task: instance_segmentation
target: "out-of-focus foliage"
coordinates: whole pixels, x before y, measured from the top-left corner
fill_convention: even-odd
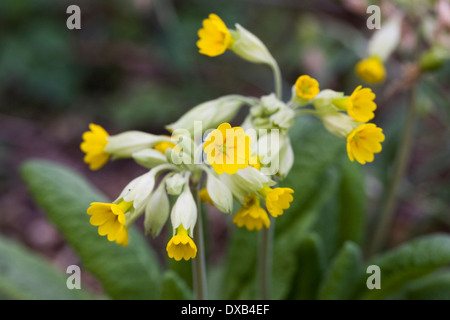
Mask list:
[[[227,24],[239,23],[259,36],[279,63],[284,79],[284,98],[289,97],[291,85],[300,74],[315,76],[322,86],[349,93],[360,81],[354,73],[354,66],[362,54],[372,31],[366,28],[366,8],[357,6],[358,1],[232,0],[114,0],[91,1],[1,0],[0,8],[0,192],[0,298],[70,299],[100,297],[123,299],[136,298],[191,299],[190,263],[167,262],[163,256],[164,246],[155,240],[142,238],[139,230],[133,230],[130,246],[124,251],[96,235],[96,230],[89,225],[85,211],[91,201],[114,197],[139,170],[130,162],[112,163],[101,172],[91,173],[83,164],[79,144],[88,122],[101,122],[111,132],[134,129],[164,134],[164,125],[172,122],[194,105],[230,93],[257,96],[273,91],[272,75],[267,67],[248,64],[229,53],[213,59],[198,54],[195,44],[202,19],[212,12],[218,13]],[[406,102],[403,94],[386,95],[409,58],[408,43],[418,30],[408,30],[399,51],[387,65],[389,82],[373,89],[377,96],[377,123],[387,135],[382,152],[375,162],[362,168],[346,160],[344,143],[328,134],[310,117],[299,122],[291,136],[295,144],[295,165],[284,185],[295,189],[295,203],[276,223],[273,264],[272,295],[278,299],[334,299],[387,298],[424,299],[447,298],[450,286],[448,249],[450,180],[450,129],[449,63],[424,78],[419,88],[419,121],[407,175],[402,184],[399,205],[386,252],[368,261],[364,255],[368,233],[384,199],[404,117]],[[236,228],[225,218],[211,215],[207,239],[211,298],[239,299],[255,297],[257,233]],[[69,247],[91,277],[87,280],[95,290],[65,291],[65,273],[47,261],[51,259],[64,266],[75,258],[62,259]],[[366,267],[374,262],[389,271],[382,290],[370,292],[365,288]],[[72,4],[79,5],[82,11],[82,30],[68,30],[66,8]],[[31,157],[39,157],[58,162],[29,161],[22,168],[24,186],[19,173],[19,164]],[[241,122],[243,114],[238,114],[235,123]],[[40,290],[45,281],[49,290]],[[91,186],[80,174],[94,182]],[[408,11],[414,9],[404,1]]]

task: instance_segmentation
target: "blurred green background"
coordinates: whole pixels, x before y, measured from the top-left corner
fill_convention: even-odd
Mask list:
[[[114,199],[126,183],[145,170],[128,160],[113,162],[98,172],[90,172],[79,149],[82,134],[91,122],[100,124],[111,134],[134,129],[164,135],[164,125],[174,121],[193,106],[226,94],[239,94],[259,97],[273,91],[271,70],[264,66],[249,64],[228,52],[220,57],[210,58],[199,54],[195,45],[201,22],[211,12],[218,14],[231,29],[236,22],[254,33],[265,43],[279,64],[283,75],[285,100],[290,99],[290,88],[300,74],[307,74],[318,79],[321,86],[350,94],[357,85],[363,84],[354,73],[354,65],[364,54],[367,41],[373,31],[366,29],[367,1],[221,0],[98,0],[94,1],[2,0],[0,4],[0,234],[31,249],[61,268],[78,263],[78,258],[56,228],[49,222],[30,196],[19,174],[19,166],[25,160],[38,157],[64,164],[81,173],[109,198]],[[425,77],[419,88],[419,115],[410,162],[402,187],[388,246],[393,247],[418,235],[441,231],[450,232],[450,106],[450,67],[448,63],[441,70]],[[403,64],[411,57],[406,37],[397,53],[390,59],[387,68],[389,78],[386,83],[372,88],[376,94],[378,107],[375,122],[384,129],[387,138],[381,154],[377,155],[374,162],[365,166],[364,184],[368,202],[367,221],[375,215],[386,190],[405,113],[405,96],[400,92],[386,99],[384,94],[401,73]],[[211,218],[212,238],[211,260],[219,260],[226,254],[226,242],[231,231],[222,216],[212,214]],[[67,7],[73,3],[81,8],[81,30],[66,29]],[[161,259],[165,259],[165,237],[149,240]],[[95,290],[102,291],[96,280],[87,275],[85,281]],[[237,125],[245,114],[244,110],[234,121]],[[301,140],[294,140],[295,148],[301,149]],[[421,31],[406,29],[409,34]]]

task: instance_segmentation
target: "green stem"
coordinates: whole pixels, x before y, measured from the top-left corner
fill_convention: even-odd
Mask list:
[[[198,193],[199,191],[199,184],[195,184],[191,189],[193,195],[196,202],[198,213],[197,220],[196,224],[194,228],[194,239],[196,243],[197,249],[197,253],[196,257],[192,260],[193,268],[193,278],[195,298],[198,300],[206,300],[207,298],[206,270],[205,255],[204,237],[203,232],[202,214],[201,205]]]
[[[260,297],[265,300],[270,299],[271,265],[272,267],[272,249],[274,228],[275,220],[269,216],[271,222],[269,228],[264,228],[261,232],[261,236],[259,246],[259,285]],[[271,66],[274,74],[275,92],[278,99],[282,100],[282,82],[281,73],[278,65],[276,61],[274,60]]]
[[[275,91],[277,98],[281,100],[282,98],[282,81],[280,69],[275,59],[271,65],[271,67],[273,71],[274,79]]]
[[[415,109],[416,107],[416,90],[417,84],[414,84],[409,93],[409,101],[408,101],[406,118],[402,133],[401,139],[399,143],[400,148],[397,155],[392,180],[388,189],[387,198],[380,214],[380,217],[375,229],[374,235],[368,252],[369,256],[375,254],[381,250],[385,244],[386,239],[391,226],[397,201],[397,196],[407,168],[412,145],[413,134],[416,115]]]
[[[272,253],[273,233],[275,220],[270,216],[270,228],[263,228],[261,232],[260,244],[259,261],[259,289],[260,299],[265,300],[271,299],[270,298],[271,269],[272,265]]]

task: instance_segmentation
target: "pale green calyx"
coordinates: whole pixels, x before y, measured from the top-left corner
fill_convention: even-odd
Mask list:
[[[197,220],[197,207],[195,201],[191,192],[189,186],[185,185],[184,189],[179,196],[172,208],[170,216],[173,230],[174,236],[177,228],[181,225],[183,225],[184,229],[189,230],[190,236],[192,239],[193,235],[193,230]]]
[[[113,159],[122,158],[127,158],[131,157],[133,153],[145,149],[150,148],[159,142],[166,141],[171,142],[170,137],[161,136],[143,132],[139,131],[128,131],[115,135],[107,137],[107,144],[104,151],[112,155]]]
[[[206,188],[210,198],[216,208],[225,213],[231,214],[233,209],[233,196],[231,192],[225,184],[217,177],[214,175],[216,174],[209,170],[208,169],[207,174]]]
[[[153,192],[148,200],[145,210],[145,214],[144,225],[146,234],[150,233],[154,237],[158,236],[162,228],[166,222],[169,216],[170,210],[170,205],[168,197],[166,193],[164,181],[162,181],[156,190]]]
[[[184,129],[192,135],[200,133],[201,134],[208,129],[214,128],[224,122],[228,122],[232,120],[242,106],[246,104],[254,104],[257,100],[238,95],[228,95],[216,99],[205,102],[193,108],[183,115],[180,119],[173,123],[166,126],[166,129],[172,132],[178,129]],[[201,132],[197,132],[198,129]]]
[[[187,179],[180,173],[175,173],[166,179],[166,185],[167,193],[171,195],[179,195],[183,189],[183,188],[187,182]]]
[[[236,30],[230,30],[233,39],[235,40],[231,48],[232,51],[244,59],[254,63],[260,63],[269,65],[274,68],[276,66],[276,62],[265,45],[260,39],[240,25],[236,24]]]

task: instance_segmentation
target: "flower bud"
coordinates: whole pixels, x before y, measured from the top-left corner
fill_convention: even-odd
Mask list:
[[[222,212],[226,213],[231,214],[233,209],[233,197],[231,192],[226,185],[215,176],[212,172],[208,171],[207,174],[206,189],[209,196],[214,206]]]
[[[104,150],[108,153],[112,155],[113,159],[123,158],[127,158],[131,157],[133,153],[145,149],[150,148],[157,143],[163,141],[170,141],[170,137],[155,135],[139,131],[127,131],[116,135],[110,136],[107,139],[108,142]]]
[[[435,46],[430,49],[421,55],[419,62],[420,67],[422,71],[434,71],[440,68],[444,64],[446,60],[450,59],[450,52],[449,50],[439,46]]]
[[[368,44],[367,53],[367,57],[378,57],[381,62],[385,62],[388,58],[391,55],[398,45],[400,40],[402,16],[400,15],[395,15],[387,21],[381,28],[375,31]]]
[[[176,173],[166,179],[166,185],[167,193],[171,195],[179,195],[187,181],[186,182],[186,178],[180,173]]]
[[[320,116],[324,126],[331,133],[337,136],[342,138],[346,138],[347,136],[359,123],[357,122],[351,117],[346,114],[339,112],[328,112]]]
[[[148,198],[152,192],[154,188],[156,177],[164,170],[170,169],[170,165],[165,164],[156,167],[152,169],[148,172],[132,180],[123,190],[115,202],[115,203],[121,200],[125,200],[127,202],[133,202],[133,206],[135,210],[134,214],[138,215],[143,212],[147,202]]]
[[[237,95],[228,95],[212,100],[203,103],[193,108],[183,115],[180,119],[173,123],[166,126],[166,129],[172,132],[177,129],[185,129],[193,136],[196,132],[194,125],[195,124],[200,126],[202,132],[208,129],[215,128],[220,124],[226,122],[230,122],[238,112],[241,106],[247,103],[251,104],[255,101],[252,99]]]
[[[171,214],[171,219],[173,230],[174,235],[177,228],[181,225],[187,230],[189,231],[191,239],[193,236],[193,230],[195,226],[197,218],[197,209],[196,204],[189,187],[185,185],[184,189],[176,201],[172,209]]]
[[[270,177],[265,175],[261,171],[251,166],[249,166],[244,169],[240,169],[237,173],[232,175],[228,174],[222,174],[219,178],[231,191],[233,195],[241,204],[245,203],[244,198],[249,195],[255,193],[259,190],[265,185],[270,186],[274,185],[276,183]]]
[[[152,193],[147,203],[145,210],[145,216],[144,225],[146,234],[150,233],[154,237],[158,236],[162,228],[166,222],[168,218],[170,210],[170,205],[168,197],[166,193],[165,186],[164,182],[161,182],[157,189]]]
[[[284,135],[282,145],[279,152],[279,163],[280,161],[279,167],[278,174],[282,179],[285,178],[291,169],[294,162],[294,154],[290,140],[288,135]]]
[[[295,116],[295,111],[293,110],[282,101],[280,100],[272,93],[272,94],[261,97],[259,104],[256,104],[252,107],[243,127],[247,128],[270,129],[274,128],[281,129],[288,129],[293,125]]]
[[[230,30],[232,37],[235,41],[231,47],[231,50],[244,59],[250,61],[250,62],[266,64],[273,67],[277,64],[274,59],[262,41],[253,34],[238,24],[236,24],[236,30]]]
[[[144,149],[139,151],[132,153],[132,157],[136,162],[144,167],[151,169],[152,168],[158,165],[162,164],[167,163],[167,159],[165,155],[164,155],[160,152],[154,149]]]
[[[321,112],[325,112],[336,111],[336,105],[334,105],[334,102],[344,97],[344,93],[335,91],[330,89],[326,89],[321,91],[315,96],[315,97],[312,102],[315,109]]]

